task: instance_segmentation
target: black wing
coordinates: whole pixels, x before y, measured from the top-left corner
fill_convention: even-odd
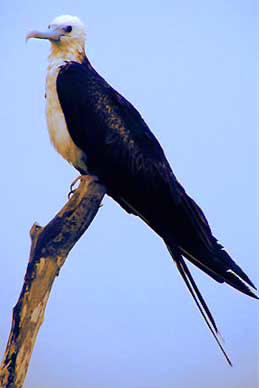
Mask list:
[[[71,62],[62,67],[57,78],[57,91],[70,134],[73,140],[86,154],[89,172],[97,175],[107,187],[108,193],[127,211],[138,215],[166,241],[167,245],[177,247],[181,253],[196,265],[219,282],[225,281],[241,291],[253,296],[251,292],[238,277],[254,288],[253,284],[249,279],[217,242],[211,231],[207,221],[203,213],[196,203],[189,197],[174,175],[159,143],[148,127],[139,113],[130,103],[110,86],[93,68],[86,58],[83,64]]]
[[[160,145],[136,109],[107,83],[92,67],[87,59],[82,65],[74,62],[69,63],[61,68],[57,80],[57,90],[70,135],[77,146],[83,150],[87,159],[87,164],[89,172],[98,176],[106,186],[108,193],[128,212],[139,216],[155,231],[163,238],[175,262],[180,273],[212,332],[218,332],[215,322],[183,259],[185,257],[217,281],[223,283],[224,281],[244,293],[258,299],[244,282],[255,288],[253,284],[247,276],[222,248],[213,235],[204,214],[198,206],[187,194],[174,175]],[[222,347],[221,349],[230,363]]]
[[[73,62],[62,67],[57,79],[57,89],[59,98],[66,120],[69,132],[76,145],[82,149],[86,155],[89,172],[97,174],[107,187],[109,194],[117,199],[128,208],[129,203],[131,209],[135,209],[146,219],[155,218],[155,214],[150,218],[150,204],[143,208],[143,199],[147,193],[156,195],[157,200],[161,200],[161,194],[169,207],[174,201],[175,205],[179,202],[181,188],[173,174],[164,155],[162,148],[136,109],[125,99],[111,87],[88,65],[81,65]]]

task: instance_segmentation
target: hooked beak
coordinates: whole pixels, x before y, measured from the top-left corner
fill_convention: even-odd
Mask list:
[[[59,27],[51,27],[53,28],[48,31],[44,32],[37,31],[33,31],[29,32],[26,36],[26,43],[29,39],[33,38],[44,39],[48,39],[48,40],[57,42],[60,41],[61,36],[64,36],[64,32],[63,28]]]

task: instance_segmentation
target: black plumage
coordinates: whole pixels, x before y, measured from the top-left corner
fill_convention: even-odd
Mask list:
[[[193,199],[189,197],[174,175],[159,143],[135,108],[106,82],[94,69],[86,57],[82,64],[75,62],[68,62],[60,68],[56,83],[58,96],[65,118],[68,130],[74,143],[83,151],[87,161],[87,172],[78,167],[81,174],[91,173],[98,176],[107,188],[107,193],[128,212],[136,215],[143,219],[164,241],[180,272],[203,314],[206,315],[211,324],[207,321],[211,329],[217,331],[216,324],[194,282],[184,260],[185,257],[217,281],[221,283],[225,282],[242,292],[250,296],[258,299],[248,286],[255,288],[253,284],[247,276],[216,240],[202,211]]]

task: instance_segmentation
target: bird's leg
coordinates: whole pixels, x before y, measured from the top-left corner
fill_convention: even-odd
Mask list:
[[[70,190],[68,194],[68,199],[70,199],[71,195],[73,195],[76,190],[76,187],[75,189],[73,188],[78,181],[82,182],[84,180],[89,179],[89,176],[87,175],[79,175],[71,184],[70,186]]]
[[[70,188],[70,190],[68,194],[68,198],[69,200],[74,193],[78,187],[78,185],[75,189],[74,187],[77,182],[80,181],[80,183],[84,181],[88,181],[89,184],[92,181],[98,180],[97,176],[93,175],[83,174],[84,175],[80,175],[71,183]]]

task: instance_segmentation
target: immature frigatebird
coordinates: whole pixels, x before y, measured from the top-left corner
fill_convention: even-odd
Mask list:
[[[108,84],[94,69],[86,56],[84,47],[85,37],[84,24],[76,17],[64,15],[54,19],[46,32],[33,31],[27,35],[27,39],[32,38],[49,39],[51,46],[46,84],[46,117],[51,141],[58,152],[83,175],[89,174],[96,175],[107,188],[107,193],[127,212],[138,216],[156,232],[164,241],[179,271],[211,331],[230,365],[231,363],[216,335],[218,331],[216,324],[185,263],[184,258],[190,261],[218,282],[225,282],[245,294],[258,299],[248,286],[256,288],[248,277],[216,240],[201,209],[187,194],[174,175],[159,143],[135,107]]]

